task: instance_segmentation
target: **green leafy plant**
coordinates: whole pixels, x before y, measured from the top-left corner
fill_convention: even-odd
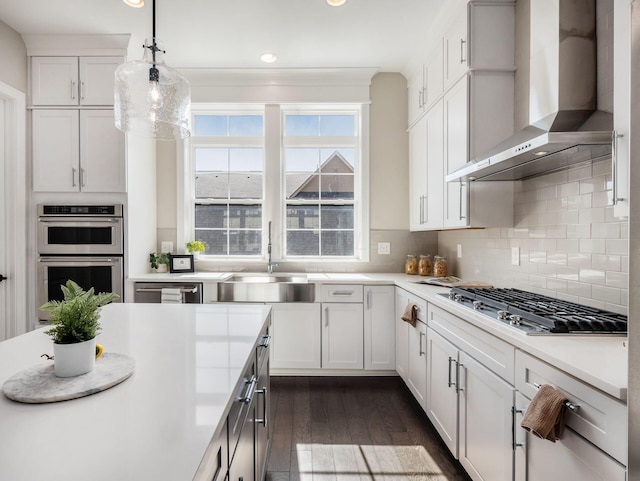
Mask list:
[[[207,249],[204,243],[200,241],[194,240],[195,241],[190,241],[186,243],[186,248],[189,253],[199,252],[203,252]]]
[[[100,330],[99,317],[100,307],[105,305],[120,297],[114,293],[101,293],[95,294],[93,287],[86,292],[72,280],[68,280],[65,285],[61,286],[64,296],[64,301],[52,300],[40,307],[40,309],[50,312],[50,323],[54,327],[44,332],[51,337],[54,343],[61,344],[72,344],[86,341],[94,338]]]
[[[149,257],[149,261],[153,269],[157,269],[159,264],[164,264],[169,267],[170,261],[170,253],[150,253]]]

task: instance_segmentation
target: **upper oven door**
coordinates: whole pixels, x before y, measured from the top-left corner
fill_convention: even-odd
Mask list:
[[[123,241],[122,218],[116,217],[38,217],[38,254],[76,254],[123,255]]]

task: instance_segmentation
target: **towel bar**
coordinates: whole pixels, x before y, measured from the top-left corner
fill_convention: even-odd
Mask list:
[[[567,408],[574,412],[578,412],[577,411],[580,407],[580,405],[578,404],[572,403],[569,401],[567,401],[564,403]],[[538,390],[541,386],[541,385],[537,383],[533,383],[533,384]]]

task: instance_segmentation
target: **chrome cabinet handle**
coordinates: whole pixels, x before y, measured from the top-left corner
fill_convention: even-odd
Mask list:
[[[371,310],[371,290],[368,290],[367,293],[367,310]]]
[[[427,337],[426,336],[424,332],[420,332],[419,347],[419,357],[427,353],[423,350],[423,337]]]
[[[261,389],[254,391],[258,394],[262,394],[264,396],[263,403],[263,411],[261,420],[260,418],[256,419],[256,423],[260,423],[265,427],[267,427],[267,397],[268,399],[267,392],[267,387],[265,386]]]
[[[466,60],[464,54],[464,47],[466,43],[466,39],[465,41],[462,37],[460,40],[460,63],[463,64],[467,61]]]
[[[79,171],[79,182],[81,187],[83,187],[85,186],[84,177],[84,172],[86,171],[82,168],[80,168]]]
[[[455,385],[454,381],[453,383],[452,380],[452,376],[451,369],[452,361],[454,361],[454,359],[453,358],[449,356],[448,359],[448,387],[451,387]]]
[[[266,335],[262,337],[262,341],[260,345],[260,347],[266,348],[269,347],[271,340],[271,335]]]
[[[80,99],[83,100],[84,100],[84,85],[85,85],[84,81],[81,81],[80,84]]]
[[[75,101],[76,95],[75,97],[76,85],[75,81],[72,80],[71,83],[71,99],[74,99]]]
[[[354,291],[333,291],[335,292],[331,292],[330,295],[335,296],[352,296],[354,293]]]
[[[567,408],[574,412],[577,412],[580,407],[580,404],[573,403],[569,401],[567,401],[564,403]],[[533,384],[538,390],[541,386],[541,385],[537,383],[533,383]]]
[[[524,410],[519,410],[514,406],[511,407],[512,419],[512,450],[515,451],[516,447],[522,447],[525,445],[522,443],[517,443],[516,440],[516,414],[522,414]]]
[[[328,327],[329,325],[329,308],[327,307],[325,307],[325,327]]]
[[[612,175],[612,205],[617,205],[619,201],[626,200],[623,198],[619,198],[618,195],[618,139],[624,137],[624,135],[617,132],[618,131],[612,131],[612,155],[611,159],[612,167],[611,165]]]
[[[460,179],[459,186],[459,220],[463,220],[467,217],[462,215],[463,211],[462,207],[463,205],[463,197],[462,192],[464,183]]]
[[[422,108],[424,105],[424,94],[422,88],[419,92],[419,108]]]
[[[456,361],[456,384],[455,382],[456,388],[456,392],[464,391],[464,389],[461,385],[461,371],[464,366],[463,364]]]
[[[239,401],[245,404],[250,404],[254,395],[256,388],[257,384],[257,380],[255,376],[252,376],[250,382],[249,380],[249,385],[244,395],[239,398]]]
[[[76,169],[74,168],[72,168],[72,187],[75,187],[76,185],[76,180],[75,182],[76,174]]]
[[[427,223],[428,221],[428,195],[424,195],[426,196],[423,196],[423,209],[422,207],[423,214],[424,220],[423,218],[423,223]]]
[[[424,213],[423,209],[424,205],[423,200],[424,196],[420,196],[420,202],[419,200],[420,208],[420,213],[419,224],[423,224],[424,222]]]

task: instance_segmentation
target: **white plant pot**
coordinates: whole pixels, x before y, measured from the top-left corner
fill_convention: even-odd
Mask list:
[[[157,273],[166,273],[168,270],[168,266],[165,264],[158,264],[158,266],[156,269],[152,269]]]
[[[70,344],[60,344],[54,343],[54,372],[57,377],[71,377],[84,374],[94,369],[96,356],[96,338],[90,340],[78,343]]]

